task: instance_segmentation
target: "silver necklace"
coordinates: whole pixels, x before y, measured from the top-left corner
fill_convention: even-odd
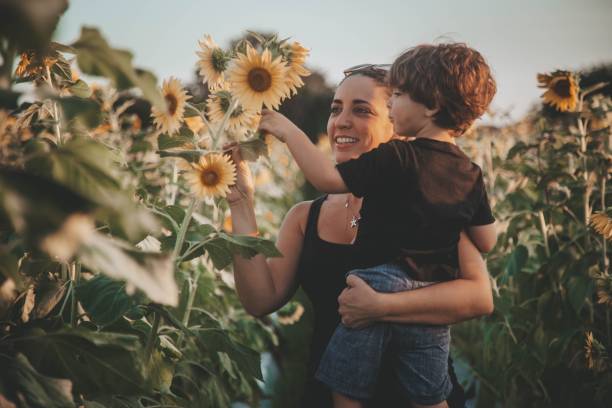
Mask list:
[[[352,214],[351,221],[350,219],[349,226],[353,229],[357,227],[358,227],[361,217],[356,215]],[[347,198],[345,204],[345,208],[347,208],[347,212],[348,212],[349,204],[349,195],[347,195]]]

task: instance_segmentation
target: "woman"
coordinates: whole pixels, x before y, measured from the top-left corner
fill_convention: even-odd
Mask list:
[[[388,293],[377,293],[358,277],[352,276],[345,280],[344,274],[353,267],[352,243],[356,234],[354,219],[358,218],[361,200],[349,194],[330,194],[315,200],[296,204],[287,214],[279,231],[277,246],[284,256],[267,260],[260,255],[248,260],[236,255],[234,259],[234,272],[238,296],[247,311],[256,316],[264,316],[282,307],[301,285],[311,300],[316,315],[309,365],[310,380],[305,391],[302,405],[306,407],[332,407],[331,394],[312,378],[326,344],[340,320],[349,327],[358,328],[377,322],[391,322],[433,324],[450,324],[492,312],[493,305],[490,284],[484,261],[467,236],[463,233],[459,243],[459,258],[461,278],[408,292]],[[386,72],[373,66],[350,70],[335,92],[327,130],[335,160],[341,162],[354,158],[388,140],[393,136],[393,128],[388,118],[387,100],[390,92],[384,80]],[[229,196],[233,230],[237,234],[257,234],[257,226],[253,208],[253,185],[248,168],[235,148],[231,154],[238,167],[238,179]],[[407,406],[407,401],[394,389],[391,362],[381,371],[379,391],[371,406]],[[461,406],[461,390],[457,383],[455,394],[458,400],[449,399],[450,406]]]

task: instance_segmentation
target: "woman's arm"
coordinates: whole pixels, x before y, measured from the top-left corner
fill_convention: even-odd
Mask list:
[[[460,278],[410,291],[391,293],[380,293],[375,291],[359,278],[351,275],[347,279],[348,286],[339,297],[339,309],[344,325],[355,328],[364,327],[376,321],[425,324],[453,324],[475,317],[491,314],[494,308],[490,280],[485,263],[477,248],[462,231],[459,243],[459,256]]]
[[[275,311],[287,302],[295,292],[297,288],[297,268],[303,242],[305,221],[310,207],[310,203],[304,202],[296,205],[289,211],[282,223],[276,244],[283,257],[267,259],[260,254],[248,259],[235,254],[233,259],[235,284],[238,296],[245,309],[250,314],[260,317]],[[232,229],[234,234],[254,235],[257,231],[257,226],[253,203],[253,191],[252,178],[247,163],[241,160],[239,151],[235,146],[232,152],[232,157],[237,167],[237,178],[236,185],[232,187],[227,199],[230,204],[230,209],[232,220]]]

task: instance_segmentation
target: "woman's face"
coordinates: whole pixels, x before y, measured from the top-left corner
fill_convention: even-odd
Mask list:
[[[387,106],[388,94],[387,88],[379,85],[371,78],[356,74],[345,79],[337,89],[331,107],[331,111],[327,127],[327,132],[330,139],[330,143],[336,162],[340,163],[359,156],[364,153],[391,139],[393,135],[393,127],[388,117],[389,113]]]

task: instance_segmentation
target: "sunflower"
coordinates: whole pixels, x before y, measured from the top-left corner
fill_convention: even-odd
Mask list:
[[[606,305],[612,307],[612,277],[608,274],[603,273],[599,273],[594,276],[595,280],[596,290],[598,301],[597,303]]]
[[[612,218],[609,218],[606,214],[602,213],[594,213],[590,218],[590,223],[593,228],[606,239],[612,239]]]
[[[52,67],[57,61],[57,55],[54,55],[52,51],[48,51],[41,54],[36,53],[33,51],[26,51],[21,54],[19,63],[15,71],[15,76],[22,78],[33,77],[40,77],[46,75],[46,69]]]
[[[578,101],[578,96],[579,90],[578,81],[575,75],[568,71],[555,71],[549,75],[547,74],[538,74],[537,78],[540,88],[545,88],[546,90],[542,95],[544,102],[554,107],[559,111],[575,111]]]
[[[260,54],[249,44],[247,44],[246,54],[239,53],[233,65],[228,71],[228,80],[230,84],[232,93],[237,97],[244,108],[259,111],[263,105],[271,109],[276,109],[284,98],[288,96],[290,91],[286,81],[287,69],[280,56],[273,60],[271,53],[267,48]]]
[[[584,345],[585,353],[585,359],[587,366],[587,368],[592,369],[594,365],[593,360],[593,336],[592,332],[588,331],[590,332],[585,332],[585,347]]]
[[[226,53],[213,41],[211,35],[206,35],[202,41],[199,41],[199,45],[202,50],[195,53],[199,56],[198,65],[200,69],[199,73],[203,78],[203,82],[208,84],[209,89],[215,89],[223,83],[224,79],[224,73],[228,67],[228,63],[230,59]]]
[[[609,365],[609,358],[605,346],[595,337],[591,331],[587,331],[585,334],[585,344],[584,348],[585,352],[585,361],[588,369],[590,369],[596,372],[600,372],[606,370]]]
[[[303,65],[309,53],[309,50],[305,48],[298,42],[292,42],[287,48],[288,67],[287,76],[287,85],[293,94],[297,94],[297,89],[304,85],[301,77],[309,76],[311,73]]]
[[[201,157],[197,164],[191,164],[191,169],[184,175],[192,191],[198,198],[215,197],[225,197],[229,190],[229,186],[235,183],[236,173],[235,165],[231,162],[229,157],[218,153],[211,153]]]
[[[238,138],[244,137],[249,130],[253,130],[257,129],[258,117],[257,111],[245,109],[241,106],[237,105],[230,115],[226,123],[228,132],[234,135]],[[232,103],[232,96],[228,89],[225,87],[220,90],[211,94],[207,101],[207,110],[210,121],[218,126],[221,123]]]
[[[159,109],[156,107],[152,107],[152,114],[155,124],[158,129],[171,135],[178,132],[183,121],[185,106],[186,101],[191,98],[182,87],[178,79],[171,77],[163,82],[162,91],[165,102],[165,109]]]

